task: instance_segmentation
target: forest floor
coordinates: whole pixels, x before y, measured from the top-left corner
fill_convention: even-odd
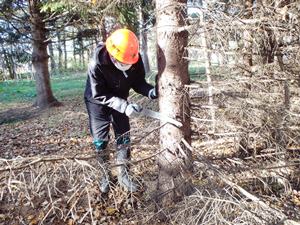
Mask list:
[[[154,185],[157,174],[154,157],[144,161],[143,159],[155,154],[157,146],[157,139],[154,134],[146,135],[152,128],[146,128],[151,123],[151,127],[159,125],[158,121],[151,121],[145,118],[138,118],[131,121],[131,129],[133,146],[132,157],[135,161],[142,160],[140,164],[132,166],[132,171],[137,179],[145,184],[143,190],[134,195],[127,193],[116,184],[115,180],[109,195],[103,195],[99,190],[98,183],[101,172],[96,170],[97,164],[93,157],[94,151],[88,125],[88,118],[82,97],[76,97],[63,102],[63,107],[56,107],[41,111],[27,103],[17,104],[10,104],[8,108],[2,107],[0,114],[0,165],[5,167],[13,160],[24,160],[20,165],[25,165],[25,169],[18,169],[10,174],[0,170],[0,182],[0,224],[75,224],[79,223],[88,224],[93,220],[94,224],[139,224],[139,218],[145,217],[137,213],[137,209],[145,209],[151,194],[155,190]],[[73,206],[69,201],[62,207],[62,197],[69,200],[82,187],[75,187],[80,183],[82,176],[75,177],[71,182],[70,173],[74,170],[77,174],[77,169],[72,167],[81,166],[81,162],[74,160],[77,155],[88,156],[87,162],[94,166],[90,171],[95,177],[84,185],[84,189],[88,186],[88,191],[82,199],[77,197]],[[50,184],[40,179],[39,174],[44,164],[50,170],[46,173],[59,176]],[[44,162],[31,165],[26,168],[27,159],[31,162],[37,159],[43,159],[51,157],[50,163]],[[51,213],[47,204],[51,201],[53,205],[58,204],[61,209],[54,209]],[[114,146],[111,140],[108,150],[112,152],[111,158],[113,158]],[[47,185],[51,186],[53,195],[44,192]],[[33,199],[25,201],[23,192],[31,192],[27,197]],[[85,211],[90,211],[90,206],[93,211],[91,215],[83,216]],[[72,158],[69,160],[56,160],[56,156],[66,158]],[[23,178],[28,173],[32,173],[33,178]],[[56,214],[57,210],[63,212],[60,216],[52,216]],[[88,207],[86,201],[87,195],[91,198]],[[29,187],[39,184],[45,187]],[[8,192],[11,196],[4,196]],[[78,212],[78,216],[73,215]]]
[[[153,197],[155,193],[158,170],[155,160],[155,154],[159,149],[157,136],[159,132],[155,128],[159,127],[159,122],[152,119],[139,117],[131,120],[132,152],[132,159],[137,163],[132,166],[132,172],[143,185],[143,190],[136,194],[130,194],[124,191],[114,182],[108,195],[100,194],[98,183],[101,172],[93,156],[94,152],[88,126],[88,119],[82,97],[74,96],[65,100],[62,107],[53,108],[41,111],[27,103],[12,105],[0,109],[0,224],[69,224],[166,224],[158,220],[156,206]],[[171,224],[225,224],[225,221],[231,221],[231,224],[259,224],[270,224],[287,219],[300,220],[300,200],[299,165],[292,167],[292,171],[289,175],[290,181],[286,186],[285,177],[278,181],[278,177],[265,176],[266,179],[255,179],[246,172],[254,171],[269,160],[264,157],[247,157],[243,159],[234,157],[239,154],[237,149],[232,141],[223,139],[219,144],[219,148],[203,148],[200,133],[194,132],[193,141],[195,164],[195,175],[192,180],[196,193],[164,211]],[[141,98],[137,101],[147,107],[157,109],[157,104]],[[113,160],[114,146],[112,142],[107,146]],[[256,195],[261,201],[255,202]],[[243,179],[248,175],[250,179]]]

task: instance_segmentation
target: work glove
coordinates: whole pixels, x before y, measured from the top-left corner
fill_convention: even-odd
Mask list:
[[[131,104],[128,104],[125,110],[125,114],[129,117],[137,117],[142,110],[143,108],[141,106],[134,103],[129,103]]]
[[[148,97],[153,100],[153,99],[157,99],[158,97],[157,92],[155,87],[151,89],[148,94]]]

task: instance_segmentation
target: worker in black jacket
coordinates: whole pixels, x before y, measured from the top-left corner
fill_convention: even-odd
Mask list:
[[[119,184],[129,191],[134,192],[138,190],[138,186],[131,178],[128,173],[128,163],[130,159],[130,138],[129,133],[130,127],[128,117],[132,117],[137,116],[142,109],[139,105],[127,101],[129,94],[131,88],[138,93],[153,99],[157,98],[156,89],[145,81],[145,72],[142,60],[138,52],[139,48],[138,40],[135,34],[127,29],[118,29],[110,35],[105,43],[97,46],[94,56],[89,66],[88,73],[84,97],[89,117],[90,130],[93,137],[93,142],[96,148],[97,153],[104,153],[106,147],[109,140],[109,135],[110,123],[112,123],[116,142],[116,162],[123,165],[117,167]],[[102,164],[104,169],[104,175],[100,181],[100,190],[105,193],[109,191],[109,172],[105,166],[108,160],[108,155],[100,154],[98,158]]]

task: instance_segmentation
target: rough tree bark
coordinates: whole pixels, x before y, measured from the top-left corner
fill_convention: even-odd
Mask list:
[[[174,201],[179,199],[191,190],[191,186],[188,178],[192,168],[191,152],[181,143],[184,138],[189,144],[191,141],[190,115],[188,94],[184,91],[185,85],[190,83],[188,72],[188,63],[186,59],[187,54],[186,50],[188,34],[186,30],[180,30],[185,25],[186,11],[186,0],[167,0],[163,1],[156,1],[157,37],[158,80],[159,102],[160,112],[170,117],[177,119],[183,123],[183,127],[179,128],[171,124],[167,124],[160,129],[160,147],[166,150],[158,155],[157,159],[159,167],[159,174],[157,186],[158,192],[158,199],[159,205],[165,206]]]
[[[40,11],[40,6],[41,4],[39,0],[29,0],[28,2],[29,4],[30,20],[32,39],[32,61],[35,73],[37,97],[35,105],[41,108],[44,108],[52,106],[56,106],[60,105],[60,104],[53,95],[51,88],[49,75],[48,62],[49,57],[47,51],[46,33],[47,31],[45,27],[45,23],[43,22],[44,18],[43,14]]]

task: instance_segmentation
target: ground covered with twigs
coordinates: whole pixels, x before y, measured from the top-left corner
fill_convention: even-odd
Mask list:
[[[94,224],[118,224],[121,220],[123,224],[136,224],[141,216],[136,211],[145,207],[150,198],[150,192],[143,190],[135,195],[128,194],[113,182],[109,195],[102,195],[99,190],[98,183],[101,172],[100,166],[95,159],[94,151],[88,129],[88,118],[82,100],[78,98],[65,102],[63,107],[54,108],[44,111],[35,110],[29,107],[31,111],[35,111],[35,115],[31,118],[23,118],[22,110],[26,116],[28,112],[23,108],[14,108],[15,114],[11,114],[11,110],[1,112],[7,123],[3,122],[1,129],[0,171],[1,175],[0,214],[0,224],[75,224],[79,223]],[[157,144],[152,129],[142,128],[150,123],[155,127],[159,123],[139,119],[132,122],[133,159],[137,163],[131,167],[139,182],[153,183],[155,179],[155,173],[150,171],[156,167],[152,155],[155,155]],[[111,154],[113,160],[114,146],[113,140],[107,149]]]
[[[241,131],[229,110],[237,110],[230,101],[230,96],[225,97],[232,107],[221,107],[216,112],[219,120],[227,122],[219,123],[213,136],[210,131],[212,125],[206,125],[209,113],[198,108],[206,102],[206,93],[191,90],[193,139],[191,148],[194,158],[194,173],[191,180],[195,188],[193,193],[177,203],[166,208],[158,208],[154,201],[158,168],[155,162],[155,156],[159,151],[158,140],[159,122],[148,118],[136,118],[131,121],[132,149],[132,171],[136,179],[144,187],[137,194],[130,194],[121,189],[114,179],[111,185],[111,191],[106,196],[100,193],[98,183],[101,172],[100,166],[95,159],[88,128],[88,119],[82,99],[77,97],[64,102],[64,106],[43,111],[34,110],[34,116],[22,118],[22,111],[27,115],[27,111],[22,108],[14,108],[15,114],[7,113],[5,122],[0,126],[1,133],[0,142],[0,224],[153,224],[273,224],[291,220],[300,220],[299,150],[299,140],[290,141],[288,146],[284,148],[262,142],[258,131],[252,131],[256,136],[252,139],[235,133],[250,134]],[[133,97],[137,102],[149,108],[157,109],[156,103]],[[114,175],[114,144],[112,140],[108,147],[111,159],[111,166]],[[222,103],[227,91],[223,91],[217,98]],[[168,222],[160,221],[158,215],[163,213]],[[228,123],[236,125],[230,129]]]

